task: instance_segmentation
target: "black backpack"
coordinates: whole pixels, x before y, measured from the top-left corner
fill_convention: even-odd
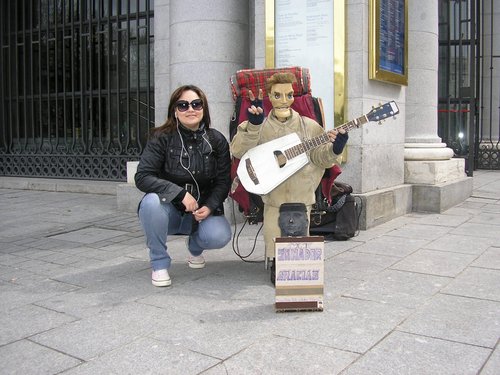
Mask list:
[[[361,212],[361,199],[351,195],[353,189],[350,185],[338,182],[335,182],[332,191],[332,197],[330,205],[326,199],[317,197],[316,203],[313,207],[310,218],[310,235],[320,235],[324,236],[326,240],[333,240],[344,241],[357,235],[359,228],[359,219]],[[321,194],[321,190],[318,188],[317,195]]]

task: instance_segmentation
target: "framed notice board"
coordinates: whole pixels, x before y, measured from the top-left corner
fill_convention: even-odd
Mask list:
[[[290,0],[265,0],[265,62],[266,68],[279,68],[295,66],[307,67],[311,75],[311,85],[313,96],[321,98],[324,110],[324,123],[327,130],[345,122],[345,58],[345,0],[322,0],[318,1]]]
[[[369,5],[369,41],[370,45],[369,52],[369,78],[394,84],[407,85],[408,81],[408,0],[370,0]]]

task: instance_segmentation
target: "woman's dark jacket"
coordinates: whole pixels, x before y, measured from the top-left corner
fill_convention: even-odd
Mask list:
[[[184,209],[180,202],[184,197],[185,191],[189,191],[198,202],[199,206],[207,206],[214,215],[223,214],[223,202],[227,198],[231,183],[230,174],[230,166],[231,162],[228,142],[222,133],[214,129],[204,129],[203,125],[196,131],[192,131],[181,126],[176,130],[170,133],[164,133],[149,140],[141,156],[135,177],[136,186],[145,193],[157,193],[162,202],[173,202],[180,210]],[[198,196],[197,183],[201,193]],[[182,144],[180,134],[182,134]]]

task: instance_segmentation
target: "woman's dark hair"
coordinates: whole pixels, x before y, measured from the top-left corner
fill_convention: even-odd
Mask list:
[[[210,126],[210,116],[208,103],[207,98],[203,91],[196,86],[192,85],[184,85],[177,88],[171,95],[169,104],[168,109],[168,113],[166,122],[160,126],[156,128],[151,129],[152,135],[158,136],[164,133],[169,133],[173,131],[177,128],[177,121],[175,117],[175,110],[176,104],[181,96],[186,91],[192,91],[196,93],[203,102],[203,117],[201,121],[204,125],[207,130]]]

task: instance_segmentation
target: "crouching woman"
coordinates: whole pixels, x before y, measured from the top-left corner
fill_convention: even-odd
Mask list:
[[[152,284],[156,286],[170,286],[171,281],[168,271],[171,265],[171,258],[168,252],[167,235],[180,234],[187,235],[186,246],[189,253],[188,266],[197,269],[205,267],[204,250],[222,248],[231,240],[231,229],[223,210],[223,202],[227,198],[230,187],[230,156],[228,142],[222,133],[210,127],[210,116],[207,98],[200,88],[192,85],[186,85],[178,88],[172,93],[168,108],[168,115],[165,124],[155,129],[142,154],[135,177],[136,186],[142,191],[146,193],[139,206],[139,219],[145,235],[152,268]]]

